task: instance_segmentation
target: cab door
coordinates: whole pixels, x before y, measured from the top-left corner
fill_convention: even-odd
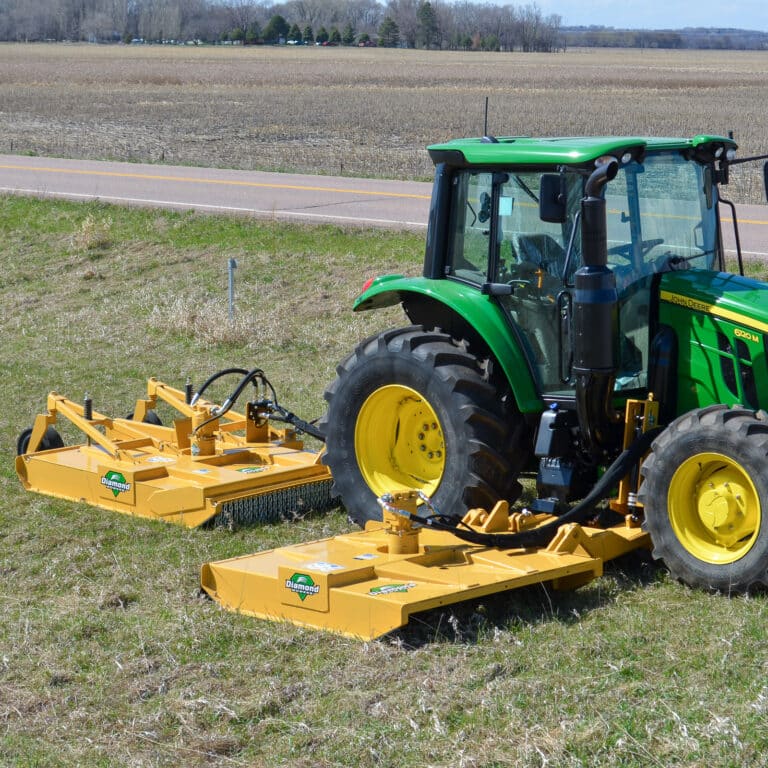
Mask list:
[[[565,223],[543,222],[539,214],[539,189],[542,173],[528,173],[461,171],[454,178],[447,277],[472,283],[485,292],[491,293],[503,308],[524,352],[540,394],[554,396],[572,396],[570,377],[570,295],[568,282],[579,264],[576,212],[580,198],[581,178],[574,173],[567,178],[569,209]]]

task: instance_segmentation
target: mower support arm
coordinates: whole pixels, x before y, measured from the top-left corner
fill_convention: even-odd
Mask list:
[[[117,444],[100,432],[95,425],[112,421],[107,417],[94,411],[90,420],[85,418],[83,414],[83,406],[76,403],[52,391],[48,396],[47,403],[47,409],[49,416],[54,416],[51,422],[48,417],[44,417],[46,424],[55,423],[57,414],[61,414],[71,422],[87,436],[90,440],[104,448],[113,458],[117,459],[121,457],[121,452]],[[31,445],[35,445],[34,441],[40,417],[36,419],[30,442]]]

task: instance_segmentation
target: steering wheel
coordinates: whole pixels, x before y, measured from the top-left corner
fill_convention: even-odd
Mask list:
[[[633,243],[624,243],[608,249],[607,254],[622,257],[628,264],[633,262]],[[665,242],[663,238],[654,238],[656,239],[645,240],[640,242],[640,250],[642,259],[655,247]]]
[[[533,262],[525,261],[509,265],[503,279],[514,286],[514,294],[520,298],[539,298],[544,295],[557,292],[557,288],[553,288],[553,282],[559,287],[560,283],[541,266]]]

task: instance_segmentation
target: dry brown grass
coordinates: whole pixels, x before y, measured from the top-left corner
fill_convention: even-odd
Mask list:
[[[330,48],[118,47],[51,45],[0,45],[0,151],[228,167],[406,178],[430,176],[432,167],[423,147],[431,142],[481,133],[484,99],[490,98],[490,129],[497,134],[562,135],[586,134],[687,135],[733,131],[745,154],[767,151],[764,130],[768,100],[765,54],[757,52],[721,52],[575,49],[563,54],[498,54]],[[760,180],[740,173],[735,176],[734,195],[739,201],[759,202]]]
[[[384,272],[419,270],[423,246],[420,235],[291,225],[246,219],[0,196],[0,368],[4,397],[0,425],[0,766],[18,768],[404,768],[540,768],[765,767],[768,738],[768,595],[732,599],[682,588],[642,556],[608,564],[606,576],[573,593],[554,592],[544,585],[420,614],[403,630],[370,644],[233,614],[198,598],[199,567],[204,562],[350,531],[343,511],[242,530],[187,530],[23,492],[11,463],[16,437],[42,406],[50,388],[80,399],[87,390],[104,413],[127,414],[152,373],[180,387],[189,373],[197,383],[222,366],[263,366],[285,405],[310,418],[323,412],[322,390],[334,377],[334,366],[369,332],[406,322],[399,308],[352,314],[349,308],[364,276]],[[226,263],[236,256],[237,319],[230,327],[226,315]],[[61,429],[67,445],[83,440]]]

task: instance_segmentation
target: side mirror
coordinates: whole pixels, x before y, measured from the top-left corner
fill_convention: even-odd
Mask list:
[[[563,190],[563,186],[560,174],[543,174],[541,178],[539,194],[539,216],[542,221],[552,223],[564,223],[567,219],[567,213],[566,200]]]

